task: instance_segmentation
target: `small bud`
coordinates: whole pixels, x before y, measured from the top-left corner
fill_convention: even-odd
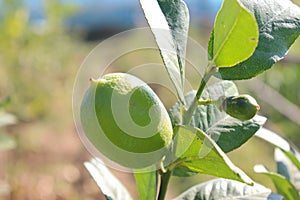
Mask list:
[[[248,95],[237,95],[239,96],[234,96],[223,98],[222,104],[220,106],[220,110],[222,110],[226,112],[229,115],[235,118],[242,120],[248,120],[254,117],[259,109],[260,109],[260,107],[252,96]]]

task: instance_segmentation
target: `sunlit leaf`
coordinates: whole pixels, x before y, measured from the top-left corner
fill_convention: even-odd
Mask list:
[[[252,186],[235,181],[231,180],[221,179],[215,179],[210,181],[202,183],[191,188],[186,191],[173,200],[219,200],[232,199],[255,200],[281,200],[282,196],[274,193],[269,189],[257,183]]]
[[[210,41],[213,47],[212,50],[212,62],[218,67],[230,67],[235,65],[245,60],[250,57],[253,53],[258,43],[258,27],[254,16],[246,9],[240,4],[238,0],[224,0],[223,4],[216,18],[213,34]]]
[[[164,63],[171,79],[174,84],[178,94],[180,100],[184,103],[184,91],[183,91],[185,71],[185,59],[186,47],[189,23],[189,12],[187,7],[183,0],[139,0],[149,25],[153,33],[161,54]]]
[[[227,80],[231,80],[248,79],[254,77],[273,66],[273,64],[282,59],[287,53],[291,46],[298,37],[300,33],[300,8],[289,0],[240,0],[241,4],[245,7],[255,16],[259,29],[259,43],[254,53],[249,59],[230,68],[224,68],[220,69],[220,78]]]
[[[286,154],[283,153],[283,151],[277,148],[276,147],[274,154],[275,159],[277,166],[277,173],[278,173],[283,176],[294,185],[297,190],[300,191],[300,172],[298,169],[286,155]]]
[[[108,199],[119,200],[117,199],[132,200],[132,198],[127,190],[122,184],[108,169],[102,161],[98,158],[94,158],[89,161],[84,163],[84,165],[97,184],[98,186],[106,197]]]
[[[181,126],[175,128],[176,135],[174,141],[175,157],[178,158],[175,162],[177,163],[176,168],[180,169],[181,167],[187,171],[205,174],[236,180],[249,184],[253,184],[253,181],[240,169],[233,164],[227,156],[221,149],[212,139],[199,129],[192,127],[185,127]]]
[[[154,199],[156,198],[157,186],[157,180],[158,180],[157,176],[158,176],[154,165],[153,169],[144,170],[144,172],[142,171],[135,171],[134,174],[135,179],[137,186],[139,194],[139,199],[142,200]]]
[[[261,129],[254,135],[268,142],[274,146],[282,150],[287,157],[291,160],[296,167],[300,170],[300,155],[299,151],[295,148],[291,146],[291,144],[277,134],[267,129],[263,128]]]
[[[284,196],[284,199],[289,200],[293,200],[300,199],[300,198],[299,194],[297,190],[284,176],[274,173],[270,172],[262,165],[256,165],[254,168],[255,172],[263,174],[271,178],[276,188],[278,193]]]

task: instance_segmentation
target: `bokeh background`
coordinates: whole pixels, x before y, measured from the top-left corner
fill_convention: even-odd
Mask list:
[[[57,199],[87,199],[102,199],[100,191],[82,164],[92,157],[85,148],[79,138],[73,121],[72,110],[72,91],[77,71],[84,59],[97,44],[108,37],[125,30],[146,26],[138,1],[112,0],[59,0],[0,0],[0,144],[0,199],[10,200]],[[269,118],[266,127],[278,133],[300,147],[300,41],[298,40],[292,47],[286,58],[275,65],[272,69],[253,79],[245,81],[237,81],[241,93],[248,93],[257,98],[261,108],[260,114]],[[273,158],[273,148],[264,142],[254,138],[239,149],[229,154],[234,163],[245,171],[254,179],[269,187],[274,188],[270,181],[266,180],[253,172],[253,166],[260,163],[264,164],[272,170],[276,168]],[[215,15],[221,4],[221,0],[187,0],[191,15],[190,36],[206,48],[213,24]],[[137,52],[121,58],[112,64],[113,71],[126,71],[138,63],[161,62],[158,52]],[[172,178],[168,198],[174,197],[186,189],[202,181],[213,177],[198,175],[188,178]],[[168,109],[177,101],[167,90],[156,85],[151,85]],[[130,174],[113,171],[131,192],[133,197],[137,198],[134,180]],[[148,39],[141,36],[130,38],[120,45],[127,45],[138,39]],[[186,72],[189,80],[196,83],[198,78],[193,76],[193,72]],[[115,47],[111,47],[107,52],[113,52]],[[155,74],[148,74],[155,79]],[[293,0],[299,5],[299,0]]]

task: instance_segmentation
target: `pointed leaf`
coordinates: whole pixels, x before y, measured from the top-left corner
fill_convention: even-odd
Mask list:
[[[233,150],[237,148],[246,142],[250,138],[254,135],[256,131],[260,129],[265,122],[267,118],[257,116],[250,120],[244,121],[239,120],[231,117],[224,112],[221,112],[216,106],[212,105],[205,106],[198,106],[195,111],[192,118],[190,125],[198,128],[204,131],[214,139],[224,152],[228,152]],[[230,81],[222,81],[208,87],[203,91],[201,98],[204,99],[211,99],[215,100],[223,96],[231,96],[238,95],[237,89],[234,83]],[[181,121],[180,104],[176,103],[171,109],[169,113],[170,116],[174,125],[180,125]],[[194,90],[185,96],[186,105],[190,106],[196,93]]]
[[[283,152],[283,151],[277,148],[276,148],[274,153],[275,159],[277,166],[277,172],[281,175],[283,176],[294,185],[297,190],[300,191],[300,172],[298,169],[291,161]]]
[[[255,51],[251,57],[245,61],[233,67],[220,69],[220,78],[227,80],[233,80],[248,79],[256,76],[266,70],[272,67],[272,65],[282,59],[286,54],[291,46],[298,37],[300,33],[300,8],[289,0],[276,0],[278,1],[270,0],[239,0],[255,17],[259,27],[259,42]]]
[[[294,186],[283,176],[275,173],[270,172],[262,165],[256,165],[254,168],[255,172],[263,174],[271,178],[276,188],[278,193],[284,196],[284,199],[289,200],[293,200],[300,199],[299,193],[298,192]]]
[[[220,10],[217,15],[214,27],[214,31],[213,44],[213,61],[217,67],[230,67],[235,65],[245,60],[250,57],[253,53],[258,43],[258,27],[254,16],[246,9],[241,5],[238,0],[224,0],[223,4]]]
[[[249,120],[243,121],[230,117],[224,117],[226,118],[220,120],[207,130],[206,133],[212,137],[222,149],[226,153],[238,148],[239,147],[246,142],[265,124],[266,120],[266,118],[261,116],[256,115],[255,117]]]
[[[203,132],[197,128],[191,127],[185,127],[181,126],[179,127],[175,127],[176,137],[175,135],[174,142],[175,156],[179,159],[175,161],[177,163],[176,168],[180,169],[181,167],[187,171],[206,174],[224,178],[236,180],[249,184],[253,184],[253,181],[240,169],[233,164],[227,156],[213,140]]]
[[[135,179],[137,186],[139,194],[139,199],[142,200],[154,199],[156,198],[157,188],[157,173],[155,169],[155,167],[154,166],[152,170],[146,170],[143,172],[135,171],[134,174]]]
[[[263,128],[261,129],[254,135],[268,142],[274,146],[277,147],[283,151],[285,155],[289,158],[298,169],[299,171],[300,169],[300,154],[298,150],[294,147],[291,146],[291,144],[277,134],[267,129]]]
[[[178,94],[180,100],[184,103],[184,93],[183,88],[185,72],[185,57],[189,23],[189,12],[187,7],[183,0],[139,0],[149,25],[153,33],[161,54],[164,63],[171,79],[174,84]]]
[[[259,200],[281,200],[282,196],[274,193],[269,189],[257,183],[252,186],[247,185],[237,181],[222,179],[216,179],[197,185],[189,189],[185,192],[173,200],[214,200],[212,199],[219,200],[233,199],[254,200],[252,199]]]
[[[111,199],[115,200],[120,199],[128,200],[132,200],[132,198],[129,193],[119,180],[112,174],[102,161],[98,158],[94,158],[89,161],[90,162],[85,162],[84,165],[97,184],[100,189],[106,197],[107,199]]]

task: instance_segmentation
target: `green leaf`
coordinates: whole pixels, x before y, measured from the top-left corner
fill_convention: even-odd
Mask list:
[[[12,149],[16,147],[16,143],[14,139],[11,137],[5,134],[0,134],[0,151],[3,151]]]
[[[201,130],[205,131],[213,125],[217,121],[227,116],[228,115],[224,112],[219,111],[219,109],[213,105],[209,105],[205,106],[198,106],[195,111],[190,124],[191,126],[200,128]],[[238,91],[236,86],[233,82],[229,81],[221,81],[209,86],[205,88],[201,96],[202,100],[209,99],[216,100],[223,96],[233,96],[238,95]],[[173,125],[182,125],[182,119],[180,109],[180,103],[178,102],[170,109],[169,114],[172,121]],[[190,91],[185,97],[186,107],[189,107],[192,103],[196,95],[196,91]]]
[[[13,115],[12,114],[0,111],[0,127],[3,126],[15,124],[17,121],[16,117]]]
[[[277,173],[278,173],[283,176],[294,185],[297,190],[300,191],[300,172],[298,169],[291,161],[283,152],[283,151],[277,148],[276,147],[274,154],[275,159],[277,166]]]
[[[239,147],[246,142],[265,124],[266,120],[266,118],[261,116],[256,115],[255,117],[251,119],[246,121],[242,121],[231,117],[226,117],[217,122],[205,132],[213,138],[221,148],[226,153],[238,148]]]
[[[214,179],[207,182],[202,183],[191,188],[173,200],[221,200],[232,199],[253,200],[253,199],[260,200],[281,200],[282,196],[274,193],[269,189],[257,183],[252,186],[247,185],[236,181],[223,179]]]
[[[284,176],[274,173],[270,172],[262,165],[256,165],[254,168],[255,172],[263,174],[271,178],[276,188],[278,193],[284,196],[284,199],[289,200],[293,200],[300,199],[300,198],[299,194],[297,190]]]
[[[187,7],[183,0],[140,0],[140,3],[144,12],[144,14],[153,33],[161,54],[164,63],[171,79],[174,84],[177,91],[178,96],[182,103],[184,103],[184,92],[185,62],[186,47],[188,34],[189,20],[189,12]]]
[[[265,122],[267,118],[257,116],[250,120],[244,121],[239,120],[231,117],[224,112],[221,112],[216,106],[212,105],[205,106],[198,106],[195,111],[192,118],[190,125],[198,128],[204,131],[214,139],[224,152],[228,152],[233,150],[239,147],[255,134],[256,131],[260,129]],[[233,96],[238,95],[237,89],[234,83],[230,81],[222,81],[210,86],[205,89],[202,94],[201,99],[211,99],[215,100],[223,96]],[[182,120],[180,110],[180,104],[176,103],[171,109],[169,113],[170,117],[172,120],[173,125],[180,125]],[[196,93],[194,90],[185,96],[186,105],[190,106]]]
[[[154,199],[156,198],[157,188],[157,173],[155,169],[155,167],[152,168],[154,169],[146,170],[143,172],[135,171],[134,174],[139,194],[139,199],[142,200]]]
[[[299,171],[300,169],[300,155],[299,151],[295,148],[293,148],[291,144],[277,134],[267,129],[263,128],[262,128],[254,135],[264,140],[269,143],[283,151],[285,155],[289,158],[298,169]]]
[[[289,0],[276,0],[278,1],[270,0],[239,0],[255,17],[259,27],[259,42],[255,51],[251,57],[245,61],[233,67],[220,69],[220,78],[227,80],[233,80],[248,79],[256,76],[266,70],[272,67],[272,65],[282,59],[287,53],[291,46],[298,37],[300,33],[300,8]]]
[[[107,199],[111,199],[115,200],[120,199],[128,200],[132,200],[132,198],[129,193],[119,180],[112,174],[102,161],[98,158],[94,158],[89,161],[84,163],[84,165],[97,184],[100,189],[106,197]]]
[[[217,15],[214,27],[214,35],[211,39],[211,43],[213,39],[212,61],[218,67],[230,67],[235,65],[245,60],[250,57],[253,53],[258,43],[258,27],[254,16],[237,1],[239,0],[224,0],[223,4],[220,10]]]
[[[174,131],[176,134],[174,141],[175,157],[178,158],[175,162],[176,164],[176,168],[182,168],[187,170],[187,171],[205,174],[211,175],[224,178],[236,180],[249,184],[253,184],[253,181],[240,169],[233,164],[227,156],[213,140],[203,132],[197,128],[180,126],[181,127],[175,127]]]

